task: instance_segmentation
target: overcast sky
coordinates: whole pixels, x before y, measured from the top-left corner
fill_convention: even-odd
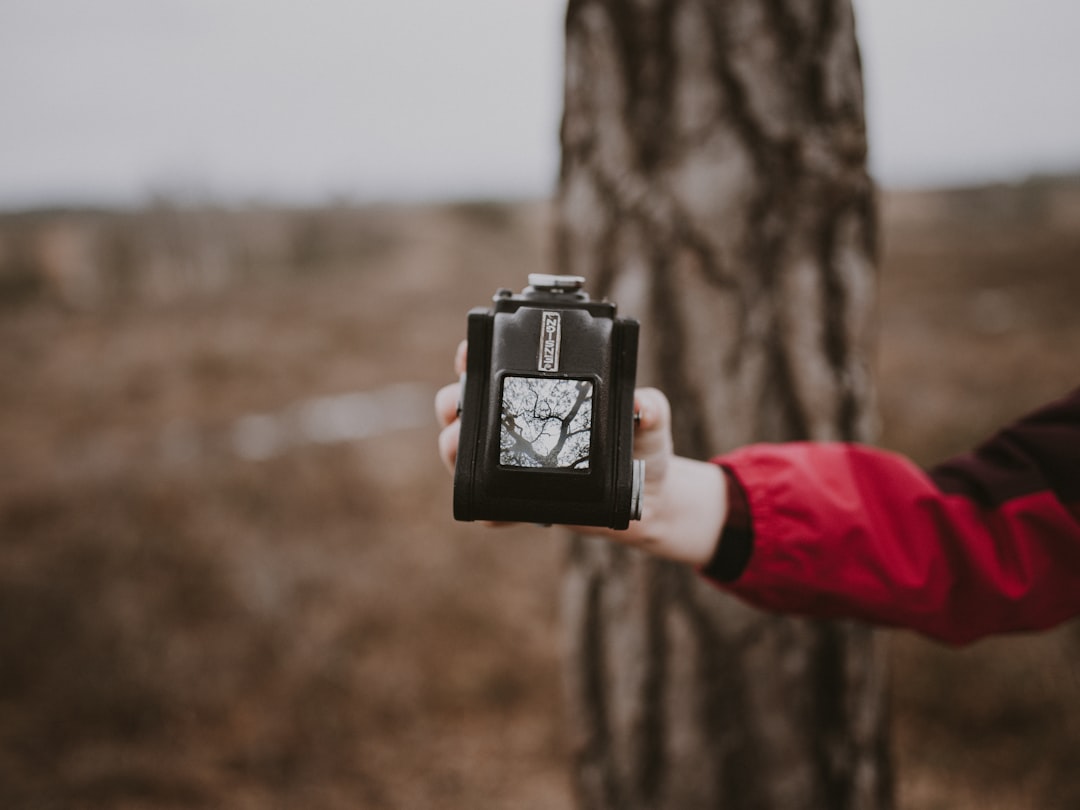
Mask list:
[[[540,196],[552,192],[558,159],[557,129],[561,105],[563,0],[309,0],[303,3],[270,0],[0,0],[0,207],[66,202],[137,202],[152,193],[191,193],[231,199],[267,198],[313,202],[337,195],[364,200],[476,196]],[[1061,0],[855,0],[866,76],[872,170],[886,186],[930,185],[1021,177],[1031,171],[1080,170],[1080,1]]]

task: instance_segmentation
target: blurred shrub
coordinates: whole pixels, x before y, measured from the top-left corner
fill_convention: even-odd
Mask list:
[[[159,200],[147,208],[127,212],[73,211],[38,212],[0,218],[0,305],[45,299],[73,309],[91,309],[135,303],[153,303],[215,293],[237,284],[248,284],[294,274],[364,269],[390,249],[397,237],[394,218],[374,207],[337,206],[302,210],[261,208],[183,207]]]

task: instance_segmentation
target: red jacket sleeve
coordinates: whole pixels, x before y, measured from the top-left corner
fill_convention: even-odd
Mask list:
[[[1080,391],[1012,425],[973,452],[925,472],[900,456],[858,445],[801,443],[751,446],[714,460],[728,471],[735,502],[734,532],[750,539],[752,549],[735,579],[720,585],[759,607],[820,617],[850,617],[913,629],[946,642],[967,643],[988,634],[1043,629],[1080,614]],[[719,581],[733,577],[716,575],[714,564],[703,571]],[[739,518],[739,497],[745,496],[743,520]]]

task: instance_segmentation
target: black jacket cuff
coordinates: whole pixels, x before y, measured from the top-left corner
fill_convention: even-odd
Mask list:
[[[733,582],[742,574],[749,562],[753,548],[753,523],[745,490],[732,470],[725,466],[720,465],[725,477],[728,508],[727,516],[714,554],[700,571],[705,576],[719,582]]]

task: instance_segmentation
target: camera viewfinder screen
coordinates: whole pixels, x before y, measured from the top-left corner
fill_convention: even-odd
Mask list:
[[[589,468],[593,411],[593,383],[585,380],[538,378],[509,376],[504,378],[501,402],[500,465],[510,467],[584,470]]]

